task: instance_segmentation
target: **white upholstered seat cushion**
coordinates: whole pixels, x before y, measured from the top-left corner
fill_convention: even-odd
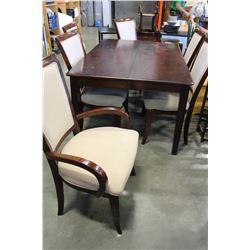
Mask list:
[[[87,104],[98,106],[107,106],[118,107],[122,107],[127,97],[128,93],[128,91],[124,89],[112,88],[97,88],[87,87],[81,97],[81,101]]]
[[[97,164],[105,171],[108,178],[106,189],[107,193],[118,196],[124,189],[133,167],[136,155],[138,144],[138,140],[139,136],[137,131],[113,127],[102,127],[98,128],[88,129],[79,133],[70,140],[63,148],[62,153],[81,157],[91,161]],[[97,190],[99,186],[98,182],[94,175],[83,169],[73,166],[73,165],[60,162],[58,165],[59,167],[59,173],[61,177],[70,183],[80,187],[92,190]]]
[[[179,98],[179,93],[172,92],[154,91],[144,91],[143,96],[145,107],[147,109],[152,109],[164,111],[176,111],[178,110]],[[189,104],[187,101],[187,105],[186,109],[188,109]]]

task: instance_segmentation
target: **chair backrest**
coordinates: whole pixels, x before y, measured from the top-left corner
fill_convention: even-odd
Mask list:
[[[65,33],[56,37],[56,39],[57,43],[67,67],[69,70],[82,59],[84,58],[86,54],[81,37],[80,33],[76,30],[74,30]]]
[[[63,27],[62,28],[64,33],[71,32],[71,31],[75,31],[79,33],[80,34],[79,28],[78,27],[76,23],[75,22],[71,22],[73,23],[70,23],[66,25]],[[86,47],[84,42],[82,40],[82,44],[84,49],[84,53],[86,54]]]
[[[134,18],[125,18],[123,19],[113,19],[117,33],[118,39],[125,40],[137,40],[136,27],[136,23]]]
[[[57,149],[65,135],[66,135],[75,129],[76,122],[74,118],[74,112],[69,100],[69,95],[60,65],[54,54],[43,59],[43,132],[46,142],[49,146],[51,150],[57,150]]]
[[[184,57],[184,59],[186,63],[188,66],[189,67],[193,61],[195,56],[196,56],[199,50],[205,36],[205,34],[200,31],[201,30],[195,29],[193,34],[186,51]]]
[[[58,22],[60,31],[60,35],[61,34],[65,33],[63,31],[63,27],[68,24],[73,22],[73,18],[70,16],[63,13],[58,12]]]
[[[196,58],[195,59],[193,66],[190,73],[193,81],[193,83],[192,87],[193,93],[198,89],[199,90],[202,86],[207,77],[208,73],[208,39],[206,36],[203,40],[203,42]]]
[[[71,22],[73,23],[70,23],[62,27],[62,28],[64,32],[64,33],[76,30],[77,31],[79,32],[77,24],[75,22]]]

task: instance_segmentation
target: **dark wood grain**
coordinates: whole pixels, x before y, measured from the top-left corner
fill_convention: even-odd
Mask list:
[[[188,94],[187,90],[192,84],[192,79],[189,70],[177,45],[175,44],[164,44],[157,42],[148,41],[110,40],[103,40],[82,60],[71,69],[67,74],[70,78],[71,86],[71,93],[73,105],[77,114],[81,112],[79,105],[80,96],[79,92],[79,88],[83,86],[109,87],[130,89],[143,90],[154,90],[176,92],[181,93],[181,101],[177,115],[177,121],[175,129],[172,153],[176,154],[178,150],[178,146],[183,122],[185,114],[186,102]]]
[[[103,40],[100,44],[95,47],[90,53],[67,73],[68,76],[86,78],[95,78],[134,81],[145,81],[158,83],[159,82],[170,85],[171,84],[175,85],[177,84],[192,85],[192,80],[189,71],[179,50],[175,44],[162,44],[157,42],[145,41],[110,40]],[[124,88],[131,88],[129,86],[124,85]],[[154,89],[157,88],[157,84],[155,84]]]
[[[132,80],[137,80],[154,82],[157,84],[159,82],[167,84],[172,84],[176,85],[178,84],[187,85],[191,85],[192,81],[189,70],[186,66],[182,55],[179,50],[178,46],[175,44],[167,44],[159,43],[145,42],[139,41],[141,42],[137,42],[136,47],[137,52],[129,78]]]
[[[74,76],[87,77],[117,79],[127,80],[130,74],[131,67],[133,62],[136,55],[136,51],[133,47],[133,41],[115,40],[103,40],[100,44],[95,47],[91,52],[89,52],[85,59],[81,61],[70,70],[67,74],[69,76]]]

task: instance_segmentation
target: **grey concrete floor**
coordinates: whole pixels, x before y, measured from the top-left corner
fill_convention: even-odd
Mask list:
[[[195,131],[197,117],[193,117],[190,128],[189,145],[183,145],[183,138],[181,138],[178,156],[171,155],[171,150],[175,120],[170,116],[157,117],[153,120],[151,132],[145,145],[141,145],[141,137],[135,164],[136,176],[131,176],[127,184],[125,192],[120,198],[121,225],[123,232],[121,236],[117,234],[114,228],[108,200],[104,198],[96,198],[87,194],[81,193],[65,186],[65,214],[57,217],[57,202],[55,189],[52,176],[46,159],[44,157],[43,182],[43,249],[50,249],[207,249],[208,240],[207,203],[208,190],[207,186],[208,170],[208,143],[200,143],[200,137]],[[132,94],[129,106],[132,128],[142,133],[144,121],[140,112],[142,101]],[[84,29],[84,38],[88,52],[98,43],[96,28]],[[105,125],[111,125],[113,121],[105,117],[88,119],[85,124],[86,128]]]

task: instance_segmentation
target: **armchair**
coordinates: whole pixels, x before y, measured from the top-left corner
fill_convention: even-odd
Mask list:
[[[117,115],[125,120],[125,127],[128,128],[129,122],[129,118],[127,113],[121,109],[112,107],[95,108],[75,116],[61,68],[55,56],[56,55],[52,55],[43,59],[43,119],[43,150],[50,166],[54,181],[57,195],[58,205],[58,215],[62,215],[64,208],[64,198],[63,185],[64,183],[73,188],[80,191],[95,195],[97,197],[104,197],[109,199],[115,227],[118,233],[122,233],[119,216],[119,196],[123,191],[128,179],[131,174],[135,174],[133,167],[136,157],[138,142],[138,132],[133,130],[114,127],[101,127],[89,129],[80,132],[80,129],[77,121],[84,118],[99,115],[106,114]],[[70,140],[63,145],[65,138],[72,132],[76,133]]]

